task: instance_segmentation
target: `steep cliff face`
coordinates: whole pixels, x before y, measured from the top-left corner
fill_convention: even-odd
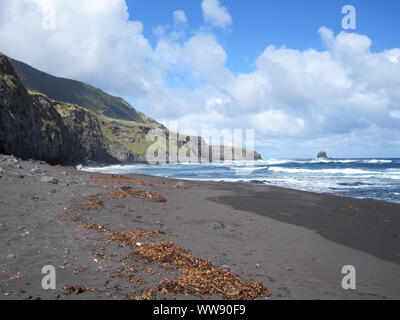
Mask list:
[[[31,96],[20,82],[7,57],[0,55],[0,152],[5,153],[12,153],[22,158],[33,158],[42,159],[51,162],[58,162],[62,159],[64,154],[63,150],[65,142],[62,132],[64,128],[62,120],[58,115],[55,109],[48,105],[43,105]]]
[[[107,164],[131,161],[135,159],[132,153],[119,144],[108,140],[103,134],[102,126],[103,122],[95,113],[75,105],[57,102],[52,101],[46,97],[42,97],[41,100],[52,104],[59,114],[68,130],[71,141],[75,142],[71,148],[74,153],[73,159],[84,159],[83,162],[88,163],[102,163]],[[80,150],[80,154],[79,152],[73,150]]]
[[[0,53],[0,153],[12,154],[24,159],[38,159],[53,163],[70,164],[85,163],[116,163],[128,159],[132,156],[118,145],[114,146],[103,136],[98,119],[94,113],[74,106],[53,101],[41,94],[29,93],[19,80],[8,58]]]

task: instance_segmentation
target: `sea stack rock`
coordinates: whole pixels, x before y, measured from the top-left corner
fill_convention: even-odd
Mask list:
[[[320,151],[317,156],[318,159],[323,158],[328,158],[327,153],[324,151]]]

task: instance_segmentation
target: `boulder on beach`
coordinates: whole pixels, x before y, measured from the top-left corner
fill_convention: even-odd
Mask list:
[[[328,158],[327,153],[324,151],[320,151],[317,156],[317,158]]]

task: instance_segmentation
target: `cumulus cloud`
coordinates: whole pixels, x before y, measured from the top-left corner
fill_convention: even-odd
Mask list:
[[[318,31],[325,48],[321,51],[313,49],[299,50],[267,44],[265,49],[256,60],[252,72],[235,74],[227,66],[228,53],[212,33],[203,29],[184,37],[178,37],[176,28],[160,27],[158,43],[153,47],[143,34],[143,24],[129,16],[125,0],[56,0],[0,0],[0,51],[52,74],[81,80],[133,101],[138,109],[164,123],[177,119],[180,127],[199,131],[203,127],[255,129],[256,147],[267,156],[291,156],[314,155],[315,149],[324,149],[328,146],[340,156],[372,155],[372,150],[394,154],[400,135],[400,48],[392,48],[379,52],[371,52],[371,40],[367,36],[348,32],[333,33],[329,28],[321,27]],[[206,20],[217,26],[228,26],[232,21],[230,15],[218,2],[204,0],[202,6]],[[43,18],[43,5],[54,5],[57,16],[55,29],[44,29],[41,23]],[[187,15],[174,12],[174,24],[183,25]],[[346,155],[339,153],[341,149],[347,151]]]
[[[328,141],[333,138],[346,143],[346,149],[356,140],[362,145],[361,141],[376,134],[376,143],[390,144],[391,136],[400,136],[400,98],[398,89],[400,77],[399,48],[376,52],[370,52],[371,41],[367,36],[345,32],[334,35],[330,29],[322,27],[318,30],[326,48],[322,51],[310,49],[304,51],[269,45],[258,58],[255,64],[256,68],[253,72],[234,74],[226,67],[227,53],[213,35],[200,33],[195,35],[182,44],[171,42],[159,43],[159,55],[169,58],[170,65],[178,65],[182,68],[186,67],[196,77],[207,81],[200,104],[203,109],[202,122],[185,115],[185,122],[194,126],[206,123],[212,123],[222,127],[251,127],[256,129],[259,144],[263,145],[273,137],[275,145],[279,144],[283,146],[294,139],[299,146],[303,144],[309,147],[309,142]],[[364,144],[366,150],[372,150],[365,145],[371,145],[371,140]],[[206,114],[211,114],[209,109],[214,111],[208,119]]]
[[[223,28],[232,25],[232,18],[227,8],[222,6],[218,0],[203,0],[202,3],[203,16],[205,21],[215,26]]]
[[[185,12],[182,10],[177,10],[173,12],[174,19],[174,23],[177,24],[185,24],[187,22],[187,18]]]
[[[152,48],[143,35],[143,24],[138,21],[130,21],[125,1],[121,0],[110,1],[104,0],[94,2],[89,0],[78,1],[61,0],[48,3],[55,6],[57,24],[55,29],[44,29],[41,23],[43,16],[42,8],[43,0],[39,4],[37,1],[21,0],[11,2],[2,0],[0,4],[0,42],[4,51],[9,55],[50,73],[61,76],[76,78],[115,92],[131,92],[136,96],[141,97],[158,85],[162,84],[162,77],[149,61],[152,55]]]

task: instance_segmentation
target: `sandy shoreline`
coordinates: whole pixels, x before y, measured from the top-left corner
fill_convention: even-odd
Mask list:
[[[148,248],[147,244],[170,243],[187,250],[178,254],[179,259],[192,267],[199,261],[208,260],[219,275],[230,276],[248,291],[249,295],[257,291],[251,284],[262,283],[271,293],[268,299],[400,299],[400,205],[372,200],[360,200],[259,185],[218,182],[195,182],[166,179],[132,174],[119,179],[106,174],[88,173],[65,167],[15,160],[9,157],[0,157],[0,263],[0,299],[124,299],[141,298],[165,278],[175,284],[185,265],[150,260],[143,248]],[[233,298],[240,294],[221,281],[222,291],[207,291],[215,294],[196,293],[193,286],[185,289],[190,291],[187,296],[183,295],[184,288],[172,295],[162,290],[151,298],[182,299]],[[41,268],[49,263],[57,270],[57,290],[43,290]],[[357,289],[345,291],[341,287],[343,265],[353,265],[357,271]],[[77,295],[68,293],[67,285],[92,289]],[[131,232],[136,228],[134,247],[121,232]],[[143,235],[143,230],[160,232]],[[266,299],[260,295],[256,299]]]

